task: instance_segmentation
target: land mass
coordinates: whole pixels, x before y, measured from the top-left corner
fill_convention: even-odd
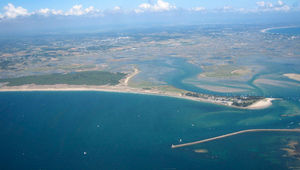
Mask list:
[[[73,72],[65,74],[61,73],[57,73],[45,75],[38,75],[28,76],[13,78],[4,79],[0,79],[0,82],[5,82],[7,87],[8,86],[17,86],[29,84],[42,85],[54,85],[59,84],[80,85],[104,85],[108,84],[111,85],[116,85],[120,83],[118,82],[126,76],[126,74],[124,73],[114,73],[103,71],[84,71],[82,72]],[[126,78],[125,81],[129,81]]]

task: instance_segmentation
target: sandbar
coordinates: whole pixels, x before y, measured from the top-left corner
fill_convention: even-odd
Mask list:
[[[273,98],[265,98],[263,99],[258,101],[254,103],[249,106],[245,107],[248,109],[262,109],[270,107],[272,105],[272,101],[277,99]]]
[[[194,151],[194,152],[199,153],[208,153],[208,150],[204,149],[197,149],[195,150]]]
[[[261,79],[256,79],[254,82],[254,84],[259,85],[261,84],[275,86],[285,88],[289,87],[290,86],[299,86],[299,83],[286,81],[277,80],[269,79],[259,78]]]
[[[293,80],[300,81],[300,74],[292,73],[288,73],[286,74],[282,74],[285,76]]]
[[[121,84],[124,83],[125,86],[128,86],[128,81],[129,83],[130,79],[137,75],[139,72],[140,71],[136,68],[134,68],[134,72],[133,73],[128,75],[124,80],[123,82],[121,80]]]

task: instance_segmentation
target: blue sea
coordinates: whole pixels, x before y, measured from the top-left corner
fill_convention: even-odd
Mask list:
[[[171,145],[199,140],[241,130],[255,128],[294,128],[299,126],[300,116],[282,116],[283,113],[288,113],[298,108],[300,101],[275,101],[272,107],[262,110],[248,110],[236,109],[205,103],[167,97],[119,93],[95,92],[1,92],[0,97],[0,144],[1,156],[0,169],[240,169],[286,169],[300,165],[296,158],[285,156],[287,151],[281,150],[291,141],[300,141],[299,134],[291,132],[264,132],[244,134],[183,148],[171,149]],[[196,153],[195,149],[204,149],[207,153]]]

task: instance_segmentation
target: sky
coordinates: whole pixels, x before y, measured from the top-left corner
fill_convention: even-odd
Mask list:
[[[298,24],[300,19],[300,0],[0,0],[0,31],[22,30],[21,28],[32,30],[39,28],[60,28],[89,26],[90,27],[109,25],[147,25],[163,24],[188,24],[211,23],[242,23],[289,22]]]
[[[15,18],[19,16],[29,16],[34,14],[75,15],[87,15],[88,13],[92,14],[108,11],[120,11],[128,13],[133,12],[137,13],[150,12],[164,12],[173,10],[197,11],[216,12],[221,12],[228,11],[226,12],[238,11],[246,13],[251,12],[282,11],[286,12],[299,10],[300,0],[268,0],[270,1],[254,0],[97,0],[99,1],[91,0],[49,0],[45,1],[37,0],[0,0],[0,8],[2,5],[2,10],[0,10],[0,18],[4,19],[7,18]]]
[[[72,6],[80,4],[86,7],[91,6],[95,7],[95,8],[104,10],[105,9],[112,9],[116,6],[126,9],[133,9],[137,8],[140,4],[147,3],[154,3],[156,2],[153,0],[98,0],[0,0],[0,6],[4,7],[9,3],[13,4],[16,6],[20,6],[27,9],[32,11],[37,10],[43,8],[47,8],[61,10],[66,10],[72,7]],[[167,2],[179,8],[184,8],[186,9],[198,7],[203,7],[207,9],[223,8],[225,6],[230,6],[236,8],[254,8],[257,6],[256,2],[262,2],[275,4],[279,1],[275,0],[263,1],[259,0],[255,1],[256,0],[170,0]],[[299,0],[282,0],[286,5],[293,6],[299,4]]]

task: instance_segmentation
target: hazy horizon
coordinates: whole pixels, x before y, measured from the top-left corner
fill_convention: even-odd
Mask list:
[[[214,24],[257,24],[262,25],[266,24],[277,25],[300,25],[300,9],[298,1],[243,1],[243,3],[236,1],[224,1],[223,3],[215,1],[208,3],[201,3],[193,1],[189,1],[186,3],[180,3],[176,1],[168,1],[158,0],[156,1],[145,1],[141,2],[135,1],[126,5],[123,1],[117,1],[113,3],[116,6],[107,5],[100,8],[101,5],[88,1],[86,2],[75,2],[64,1],[62,5],[64,9],[60,7],[40,2],[35,2],[33,6],[28,2],[16,1],[13,3],[10,1],[2,1],[0,5],[2,5],[2,10],[0,10],[0,35],[21,34],[36,34],[64,32],[91,32],[126,29],[143,28],[166,26],[197,25]]]

